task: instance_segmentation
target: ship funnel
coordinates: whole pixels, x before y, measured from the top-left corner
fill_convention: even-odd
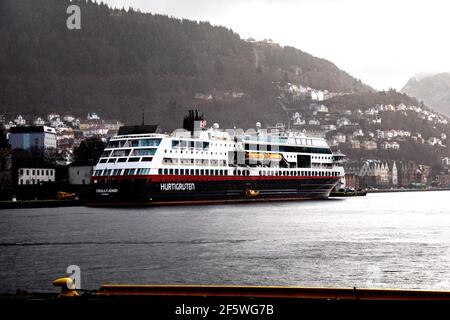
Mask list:
[[[200,131],[205,130],[206,128],[206,121],[204,117],[203,113],[200,113],[198,109],[194,110],[190,110],[188,111],[188,115],[185,116],[183,122],[183,129],[184,129],[191,132],[193,137],[198,137]]]

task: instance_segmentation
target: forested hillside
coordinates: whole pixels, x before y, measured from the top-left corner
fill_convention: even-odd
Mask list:
[[[257,120],[269,125],[283,119],[283,113],[276,102],[279,92],[276,83],[287,81],[332,92],[368,92],[372,90],[328,61],[314,57],[297,49],[269,43],[265,44],[244,41],[233,31],[223,27],[212,26],[208,23],[170,18],[166,16],[140,13],[133,10],[113,10],[102,4],[98,4],[91,1],[73,2],[66,0],[1,0],[0,5],[0,114],[40,115],[53,111],[83,117],[89,112],[94,111],[105,117],[115,117],[131,124],[139,121],[141,109],[145,108],[147,121],[161,124],[164,129],[171,129],[178,126],[186,109],[197,107],[206,113],[210,121],[219,122],[225,126],[253,126]],[[66,8],[74,2],[81,7],[81,30],[68,30],[66,26]]]

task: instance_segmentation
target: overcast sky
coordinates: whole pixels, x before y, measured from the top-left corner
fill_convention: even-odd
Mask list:
[[[331,61],[341,68],[377,89],[386,89],[390,87],[401,89],[409,78],[418,73],[436,73],[450,71],[450,1],[443,0],[252,0],[102,0],[111,6],[139,8],[143,11],[197,20],[208,21],[215,25],[222,25],[232,29],[244,38],[252,37],[258,40],[270,38],[282,45],[290,45],[314,55]]]

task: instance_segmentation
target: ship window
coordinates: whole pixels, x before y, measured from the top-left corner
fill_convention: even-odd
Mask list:
[[[190,149],[194,149],[195,145],[195,141],[189,141],[189,147]]]
[[[143,161],[147,162],[151,162],[152,161],[152,157],[143,157],[142,160]]]
[[[183,148],[187,148],[187,141],[185,140],[181,140],[180,143],[180,147]]]
[[[154,146],[159,146],[162,139],[158,138],[155,138],[151,139],[144,139],[138,140],[139,142],[139,146],[143,147]]]
[[[139,162],[140,160],[140,158],[135,157],[134,158],[130,158],[129,157],[128,162]]]
[[[127,160],[127,158],[119,158],[117,162],[126,162]]]
[[[112,156],[117,157],[124,156],[128,156],[131,150],[129,149],[125,149],[123,150],[115,150],[112,155]]]
[[[148,175],[150,172],[150,168],[140,168],[138,174],[141,175]]]
[[[107,161],[107,159],[102,159],[98,162],[102,163],[106,163]],[[34,170],[33,173],[34,175]]]
[[[208,150],[209,148],[209,142],[203,142],[203,149]]]
[[[124,174],[125,176],[134,175],[136,170],[136,169],[126,169],[124,170]]]
[[[108,159],[108,163],[115,163],[117,159],[115,158],[110,158],[112,159]]]
[[[168,173],[168,169],[164,169],[164,174],[167,175]]]
[[[194,169],[190,169],[190,175],[194,175],[195,173]]]
[[[139,146],[139,140],[130,140],[128,144],[128,146],[135,147]]]
[[[202,143],[201,141],[195,141],[195,148],[198,149],[202,149],[203,144]]]
[[[159,175],[163,174],[163,169],[158,169],[158,174],[161,174]]]
[[[177,175],[179,174],[179,170],[177,169],[175,169],[175,173],[174,171],[175,175]]]
[[[109,157],[111,153],[111,151],[104,151],[101,156],[102,157]]]
[[[146,156],[153,155],[155,154],[157,149],[153,148],[148,148],[146,149],[134,149],[132,153],[133,156]]]
[[[174,173],[173,169],[169,169],[169,174],[172,175],[173,175],[173,171]]]
[[[180,145],[180,141],[178,140],[173,140],[172,143],[172,148],[179,148]]]

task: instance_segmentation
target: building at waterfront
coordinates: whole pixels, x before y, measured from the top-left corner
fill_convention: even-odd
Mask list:
[[[95,165],[94,161],[76,161],[72,163],[71,163],[68,168],[69,182],[71,185],[86,185],[90,184],[90,179],[92,175],[94,166]]]
[[[399,161],[397,168],[398,168],[398,185],[406,187],[411,185],[411,184],[415,183],[416,179],[416,166],[415,162],[411,161]]]
[[[53,148],[56,149],[57,147],[57,142],[56,131],[54,128],[45,126],[31,126],[27,127],[14,127],[10,128],[10,143],[13,150],[18,149],[29,151],[43,152],[47,149]]]
[[[0,124],[0,193],[0,197],[10,190],[12,186],[12,158],[11,147],[7,138],[6,131],[2,124]]]
[[[358,189],[361,188],[394,188],[398,186],[398,169],[395,161],[367,160],[362,161],[352,161],[348,162],[344,165],[345,171],[345,181],[346,187]]]
[[[29,167],[25,168],[18,168],[18,178],[17,185],[40,185],[47,182],[55,182],[55,168],[35,167]]]

